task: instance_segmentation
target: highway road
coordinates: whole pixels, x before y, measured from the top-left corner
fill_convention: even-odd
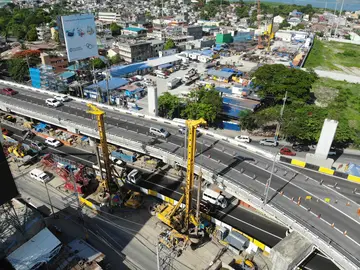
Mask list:
[[[330,239],[334,245],[339,244],[338,250],[344,248],[343,253],[352,258],[354,262],[360,265],[359,259],[359,245],[360,241],[359,226],[356,210],[358,206],[359,198],[357,194],[350,193],[357,185],[341,180],[342,189],[339,182],[337,187],[331,188],[331,181],[337,178],[319,174],[314,175],[318,181],[323,180],[323,184],[319,185],[314,179],[306,181],[303,175],[299,173],[292,176],[288,172],[284,177],[285,171],[291,170],[278,164],[277,175],[273,177],[271,186],[272,190],[284,191],[284,196],[275,193],[270,203],[303,223],[318,234],[325,234],[326,239]],[[240,185],[258,196],[262,197],[266,181],[269,177],[271,161],[248,152],[244,151],[240,148],[221,141],[217,141],[207,136],[201,136],[198,141],[197,148],[199,152],[196,162],[206,168],[210,169],[225,178]],[[108,132],[130,138],[136,134],[136,140],[147,144],[151,143],[155,147],[169,151],[180,156],[184,153],[183,143],[184,139],[176,133],[176,129],[169,126],[165,127],[173,134],[167,141],[159,139],[153,141],[147,134],[149,126],[153,125],[160,126],[143,119],[139,120],[129,115],[107,112],[106,124]],[[91,120],[91,116],[85,112],[87,106],[74,102],[70,102],[56,109],[44,107],[46,95],[30,92],[21,89],[21,94],[11,97],[0,97],[15,106],[20,106],[37,111],[41,114],[52,114],[61,119],[69,119],[88,126],[95,126],[95,122]],[[314,200],[301,202],[303,207],[298,207],[291,199],[300,197],[304,198],[311,194]],[[337,204],[327,204],[322,201],[326,197],[330,197],[333,201],[338,200]],[[354,200],[349,208],[342,204],[347,200],[343,195]],[[346,231],[348,236],[344,238],[343,231]],[[321,218],[312,218],[321,214]],[[333,222],[335,229],[330,226]],[[307,175],[308,171],[302,171]]]
[[[225,209],[217,212],[212,216],[242,231],[252,237],[261,241],[270,247],[275,246],[279,241],[285,237],[286,228],[260,215],[231,204]],[[181,196],[183,183],[177,179],[169,177],[164,177],[163,175],[143,170],[143,180],[139,183],[142,187],[154,190],[162,194],[178,200]],[[72,160],[91,166],[96,163],[96,156],[73,147],[62,146],[58,148],[53,148],[49,147],[41,151],[41,155],[50,152],[63,155]],[[31,178],[28,184],[29,177],[25,176],[17,180],[17,184],[24,198],[32,198],[32,202],[39,206],[47,200],[43,198],[44,188],[41,187],[41,184],[36,182]],[[317,269],[321,270],[324,265],[328,265],[326,269],[333,270],[339,269],[328,259],[324,255],[318,254],[315,256],[311,256],[302,266],[308,269]],[[59,191],[54,189],[50,186],[50,192],[55,194],[51,196],[55,209],[61,209],[65,202],[70,200],[64,200],[65,196],[59,195]],[[21,139],[21,131],[11,126],[2,125],[11,132],[11,136],[17,139]],[[34,140],[43,141],[42,137],[35,137]],[[49,214],[50,208],[44,210]],[[40,197],[42,201],[36,202]],[[26,179],[26,184],[22,180]]]

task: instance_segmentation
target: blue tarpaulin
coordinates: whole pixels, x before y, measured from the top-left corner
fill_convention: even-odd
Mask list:
[[[360,165],[355,164],[353,163],[349,163],[348,166],[347,170],[345,172],[348,174],[360,177]]]

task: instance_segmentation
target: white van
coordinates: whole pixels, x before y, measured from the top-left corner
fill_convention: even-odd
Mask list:
[[[34,179],[43,183],[45,183],[49,181],[50,179],[49,175],[43,171],[39,169],[34,169],[29,173],[30,175],[30,177]]]
[[[219,206],[223,209],[227,207],[228,204],[226,198],[218,191],[213,190],[209,188],[208,188],[204,190],[202,198],[203,200],[208,202],[214,205]]]

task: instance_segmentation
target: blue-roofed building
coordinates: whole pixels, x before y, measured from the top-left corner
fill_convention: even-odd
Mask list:
[[[124,36],[141,37],[145,37],[147,34],[147,29],[143,28],[135,27],[129,27],[125,28],[121,31]]]
[[[101,81],[95,84],[93,84],[84,88],[84,95],[86,98],[93,99],[100,101],[107,102],[108,98],[108,95],[113,96],[111,95],[117,94],[116,91],[117,90],[123,86],[128,84],[129,82],[128,80],[121,78],[111,78],[108,80],[108,84],[109,94],[107,91],[107,84],[106,80]]]
[[[72,71],[66,71],[64,72],[59,74],[59,76],[60,78],[68,83],[70,83],[75,80],[76,73]]]
[[[110,73],[112,77],[128,77],[136,75],[142,75],[148,73],[152,68],[145,62],[139,62],[141,63],[136,63],[128,65],[117,66],[110,69]]]
[[[234,72],[229,72],[223,71],[212,69],[211,69],[207,71],[207,75],[213,79],[214,80],[220,81],[229,82],[231,78],[234,74]]]

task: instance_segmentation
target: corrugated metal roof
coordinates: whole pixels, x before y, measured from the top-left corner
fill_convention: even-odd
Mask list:
[[[161,65],[167,64],[179,61],[181,61],[182,60],[175,55],[171,55],[169,56],[160,57],[156,59],[149,60],[145,63],[151,67],[157,67]]]
[[[18,248],[7,257],[8,260],[16,270],[26,270],[30,269],[38,262],[44,261],[48,257],[50,256],[50,252],[62,243],[50,232],[48,228],[45,228],[42,230],[28,241]]]
[[[110,91],[121,87],[129,83],[126,79],[120,78],[111,78],[108,83]],[[98,89],[99,86],[102,91],[106,91],[106,80],[103,80],[96,84],[93,84],[89,86],[85,87],[85,90],[89,90],[92,91]]]
[[[150,67],[146,62],[142,62],[140,63],[136,63],[128,65],[119,66],[112,68],[111,68],[110,72],[111,76],[116,77],[121,77],[126,75],[130,73],[136,72],[136,71],[145,69]]]
[[[214,76],[222,78],[229,78],[234,74],[233,72],[229,72],[221,71],[213,69],[211,69],[207,71],[207,74],[211,76]]]

